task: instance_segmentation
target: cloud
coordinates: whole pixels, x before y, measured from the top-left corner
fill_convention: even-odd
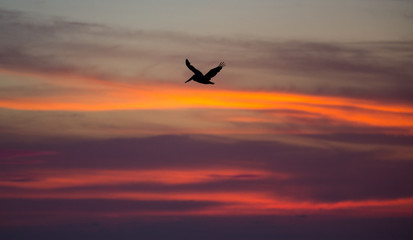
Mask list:
[[[58,153],[51,151],[38,151],[7,149],[0,149],[0,165],[14,165],[27,164],[31,165],[32,164],[42,164],[44,161],[38,159],[39,156],[45,156],[54,155]],[[19,182],[22,179],[18,179]]]
[[[45,155],[51,155],[56,154],[55,152],[47,151],[34,151],[16,150],[1,150],[0,148],[0,159],[9,160],[10,160],[23,157],[29,157]]]
[[[367,142],[346,146],[345,142],[335,145],[333,140],[319,142],[325,147],[311,147],[299,144],[289,144],[270,141],[240,140],[222,141],[222,138],[212,137],[207,140],[188,136],[164,136],[136,139],[121,139],[47,143],[47,148],[60,154],[48,156],[48,161],[37,167],[11,166],[7,168],[7,178],[2,180],[2,187],[12,196],[51,196],[73,197],[82,196],[90,198],[103,197],[102,193],[112,192],[111,196],[139,198],[187,200],[194,199],[205,201],[217,201],[217,195],[229,201],[248,201],[248,196],[257,201],[275,201],[309,202],[333,204],[345,201],[388,201],[401,198],[412,198],[413,194],[409,187],[413,165],[409,160],[395,158],[399,146],[392,148],[392,138],[385,135],[375,137],[383,142],[377,146]],[[12,181],[21,178],[33,181]],[[310,138],[306,140],[314,142],[316,138]],[[27,147],[34,147],[32,142]],[[339,136],[335,141],[341,142]],[[45,142],[38,145],[43,147]],[[23,142],[20,147],[25,148]]]
[[[31,213],[42,212],[42,214],[46,214],[67,215],[79,213],[94,213],[102,216],[120,213],[129,213],[163,211],[167,212],[182,211],[188,211],[205,208],[212,206],[218,205],[221,203],[211,202],[185,201],[148,201],[101,199],[0,199],[1,205],[1,209],[3,213]]]
[[[413,123],[411,115],[413,108],[406,104],[397,104],[384,101],[365,101],[360,99],[329,97],[278,92],[242,91],[196,89],[167,85],[163,86],[146,86],[135,90],[124,86],[109,86],[89,91],[76,91],[70,94],[52,94],[39,97],[31,95],[18,98],[9,96],[0,100],[0,105],[6,109],[0,109],[0,126],[7,132],[24,132],[28,135],[98,137],[132,137],[145,135],[170,134],[260,134],[264,133],[301,134],[305,133],[310,134],[350,132],[406,134],[411,134]]]
[[[15,179],[0,182],[0,186],[37,189],[49,189],[70,188],[80,186],[122,185],[136,184],[175,185],[181,185],[208,182],[224,181],[230,179],[236,180],[265,178],[268,174],[266,171],[235,169],[192,169],[188,170],[184,169],[164,169],[160,168],[149,170],[107,170],[77,169],[72,171],[66,170],[62,171],[56,170],[44,170],[46,171],[37,170],[32,179],[36,179],[36,181],[15,181]],[[289,177],[284,174],[279,174],[271,173],[272,177],[282,179]]]
[[[334,95],[363,98],[385,99],[395,101],[412,101],[411,96],[413,74],[410,68],[412,45],[410,41],[390,42],[336,43],[322,42],[290,41],[266,41],[258,39],[249,40],[243,39],[225,39],[214,37],[202,37],[173,32],[130,30],[89,23],[75,22],[63,19],[49,19],[37,16],[29,16],[25,13],[2,11],[1,27],[7,30],[9,36],[0,41],[0,49],[1,67],[6,70],[55,75],[55,81],[59,82],[59,75],[81,76],[86,79],[91,78],[114,82],[127,82],[133,84],[139,84],[151,82],[166,82],[174,84],[186,78],[187,72],[182,61],[188,57],[203,69],[207,69],[214,64],[217,58],[225,60],[228,64],[226,73],[221,76],[222,87],[239,89],[276,89],[285,91],[327,95]]]

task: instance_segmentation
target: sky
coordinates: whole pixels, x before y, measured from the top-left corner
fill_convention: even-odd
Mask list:
[[[302,0],[212,1],[185,0],[141,1],[75,0],[2,0],[0,4],[0,239],[228,239],[411,239],[413,218],[413,67],[413,2],[401,0]],[[185,65],[185,58],[204,73],[224,61],[227,65],[212,79],[215,85],[204,85],[192,81],[184,84],[193,74]]]

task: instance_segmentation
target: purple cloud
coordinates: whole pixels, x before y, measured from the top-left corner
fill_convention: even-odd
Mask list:
[[[223,143],[218,137],[205,140],[184,136],[175,136],[171,135],[137,139],[123,139],[49,142],[46,147],[60,154],[48,156],[49,161],[35,168],[39,171],[43,169],[126,169],[254,169],[272,172],[276,176],[281,173],[291,177],[283,178],[268,176],[243,175],[227,177],[216,176],[216,181],[169,185],[149,183],[120,183],[114,186],[86,186],[70,187],[53,190],[71,193],[96,189],[100,191],[147,191],[155,193],[181,191],[216,191],[220,192],[231,191],[250,191],[259,190],[290,199],[326,202],[377,199],[413,198],[413,193],[409,187],[413,165],[410,161],[396,159],[394,152],[386,152],[378,148],[374,150],[360,151],[349,148],[333,147],[322,148],[287,144],[265,141],[252,141],[242,140]],[[362,142],[359,146],[380,142],[381,146],[387,146],[387,151],[397,151],[391,148],[394,137],[384,135],[374,136],[371,142]],[[7,168],[8,175],[14,172],[18,176],[23,166]],[[369,139],[363,135],[348,135],[344,141],[350,141],[350,137]],[[338,135],[335,140],[330,136],[330,141],[343,141],[343,136]],[[411,138],[399,138],[407,145]]]

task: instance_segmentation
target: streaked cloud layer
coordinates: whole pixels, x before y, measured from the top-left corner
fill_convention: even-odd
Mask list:
[[[79,234],[86,240],[91,236],[109,239],[107,231],[117,232],[118,239],[143,238],[166,239],[150,229],[163,228],[170,239],[196,238],[193,231],[185,226],[208,225],[209,229],[198,226],[202,233],[213,232],[219,239],[296,238],[319,239],[323,231],[329,238],[340,239],[342,232],[361,233],[357,223],[363,222],[362,235],[381,240],[398,233],[401,239],[409,239],[409,227],[413,214],[412,170],[413,100],[412,41],[410,37],[402,38],[410,11],[402,10],[403,1],[380,1],[381,6],[374,7],[366,2],[350,1],[342,13],[359,6],[380,9],[384,6],[390,7],[387,17],[398,15],[388,23],[398,27],[389,30],[372,27],[372,37],[346,32],[347,37],[331,38],[330,24],[321,25],[315,32],[326,32],[318,39],[310,36],[294,39],[284,29],[285,37],[259,32],[269,27],[273,17],[258,31],[248,30],[242,37],[236,28],[223,35],[226,24],[215,30],[205,24],[205,35],[193,30],[166,27],[162,16],[151,24],[129,25],[121,19],[116,23],[97,15],[85,21],[83,13],[52,16],[33,5],[15,1],[0,11],[0,29],[7,33],[0,41],[0,208],[0,229],[10,239],[28,238],[23,232],[31,232],[40,237],[52,238],[51,228],[70,237]],[[216,78],[214,87],[183,82],[192,74],[184,65],[185,57],[204,72],[223,60],[228,64]],[[319,5],[331,5],[331,15],[343,4],[315,1],[311,8],[303,8],[299,19],[314,19]],[[282,1],[249,3],[240,1],[239,5],[262,9],[279,5],[296,12],[299,8]],[[174,4],[166,0],[164,8],[149,2],[141,3],[142,8],[161,13]],[[188,2],[181,10],[214,9],[205,3]],[[233,2],[224,1],[215,21],[231,17],[221,12]],[[354,16],[365,25],[375,16],[362,16],[360,9]],[[203,22],[203,12],[199,19],[183,24],[190,29]],[[255,15],[245,8],[231,12],[235,17],[240,14]],[[103,2],[95,11],[100,12],[113,4]],[[60,7],[46,2],[45,6],[59,11]],[[92,235],[89,224],[97,224],[98,228]],[[255,21],[263,21],[268,11],[262,10],[263,15]],[[383,38],[390,31],[399,35]],[[284,228],[286,232],[274,230],[274,226]],[[185,16],[170,21],[185,21]],[[283,17],[286,22],[294,21],[289,17]],[[212,239],[206,235],[196,239]]]

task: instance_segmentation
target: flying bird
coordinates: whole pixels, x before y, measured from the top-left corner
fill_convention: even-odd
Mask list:
[[[210,81],[212,77],[213,77],[225,66],[224,62],[221,62],[217,67],[212,69],[207,73],[204,75],[197,69],[191,65],[188,59],[186,59],[186,65],[194,74],[191,78],[186,81],[185,83],[190,82],[188,81],[193,80],[199,83],[206,84],[213,84],[215,83]]]

